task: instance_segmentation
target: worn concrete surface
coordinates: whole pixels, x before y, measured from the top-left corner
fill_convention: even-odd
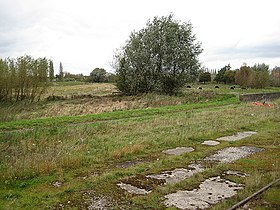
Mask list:
[[[183,180],[192,176],[197,173],[201,172],[205,169],[199,164],[191,164],[187,167],[190,169],[180,168],[178,168],[171,171],[166,171],[160,174],[149,175],[147,176],[148,178],[161,179],[165,180],[166,184],[172,184],[177,183]]]
[[[242,177],[246,177],[251,176],[249,174],[237,171],[233,171],[229,170],[230,171],[226,171],[223,175],[230,175]]]
[[[203,145],[214,146],[220,144],[220,142],[212,140],[209,140],[205,141],[202,143]]]
[[[251,136],[257,134],[257,132],[249,131],[245,132],[237,132],[236,134],[229,136],[221,137],[216,139],[216,140],[221,141],[237,141]]]
[[[166,200],[165,199],[164,204],[168,207],[174,206],[180,209],[204,209],[208,208],[212,205],[217,203],[224,199],[231,197],[237,193],[236,191],[243,188],[242,186],[228,180],[223,179],[219,176],[217,177],[213,177],[206,180],[199,185],[199,189],[195,189],[191,191],[180,191],[165,196]]]
[[[147,190],[136,187],[129,184],[122,183],[118,183],[120,184],[116,184],[122,189],[125,190],[130,193],[134,194],[143,195],[150,193],[152,191],[147,191]]]
[[[188,153],[194,151],[194,148],[190,147],[176,147],[178,148],[165,150],[164,149],[163,153],[171,155],[180,155],[186,153]]]
[[[252,154],[262,151],[263,149],[251,146],[244,146],[240,147],[230,147],[217,151],[219,152],[215,154],[205,158],[204,160],[209,161],[215,161],[223,163],[229,163],[237,160],[241,158],[244,158]]]
[[[86,208],[89,210],[99,210],[112,209],[109,204],[110,204],[108,200],[106,198],[100,197],[94,197],[96,198],[91,198],[90,203],[90,205]]]

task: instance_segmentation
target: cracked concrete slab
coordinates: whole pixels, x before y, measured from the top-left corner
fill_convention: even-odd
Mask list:
[[[143,195],[148,194],[152,191],[147,191],[147,190],[136,187],[132,185],[123,183],[118,183],[120,184],[116,184],[122,189],[125,190],[130,193],[134,194]]]
[[[201,144],[210,146],[214,146],[220,144],[220,142],[212,140],[208,140],[206,141],[205,141],[202,143]]]
[[[175,193],[169,194],[164,197],[168,200],[164,200],[164,204],[168,207],[174,206],[180,209],[204,209],[208,208],[212,205],[217,203],[224,199],[234,196],[237,192],[236,191],[243,188],[241,185],[235,183],[228,180],[223,179],[219,176],[217,177],[213,177],[206,180],[199,185],[199,189],[195,189],[191,191],[179,191]]]
[[[241,147],[230,147],[217,151],[219,152],[215,154],[208,157],[204,158],[204,160],[209,161],[217,161],[223,163],[229,163],[248,156],[254,154],[263,150],[263,149],[251,146],[243,146]]]
[[[237,132],[236,134],[229,136],[221,137],[216,139],[216,140],[221,141],[237,141],[251,136],[257,134],[257,132],[249,131],[245,132]]]
[[[230,175],[242,177],[246,177],[251,176],[249,174],[237,171],[233,171],[229,170],[227,171],[222,175]]]
[[[204,171],[204,168],[199,164],[191,164],[187,167],[190,169],[180,168],[178,168],[171,171],[166,171],[160,174],[150,175],[146,176],[149,178],[160,179],[165,180],[166,184],[174,184],[186,179],[192,176],[197,173]]]
[[[178,147],[174,149],[170,149],[162,151],[163,153],[171,155],[180,155],[185,153],[189,153],[195,150],[193,149],[195,148],[189,147]]]

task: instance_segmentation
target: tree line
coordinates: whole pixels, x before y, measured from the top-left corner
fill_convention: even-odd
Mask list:
[[[147,22],[146,27],[138,31],[133,31],[125,44],[114,56],[114,66],[116,74],[107,73],[103,68],[95,68],[88,77],[81,74],[75,75],[63,71],[62,63],[60,62],[58,75],[54,75],[53,61],[45,58],[34,59],[30,56],[24,56],[13,59],[9,58],[5,59],[0,59],[0,101],[18,101],[23,100],[32,101],[39,100],[41,96],[47,89],[51,82],[56,81],[66,81],[105,82],[115,82],[119,90],[127,95],[134,95],[143,93],[156,92],[162,94],[177,94],[180,89],[188,82],[208,82],[213,80],[218,83],[234,84],[238,84],[242,87],[258,88],[262,88],[271,84],[276,86],[280,86],[280,68],[275,68],[270,74],[268,65],[262,64],[257,64],[251,67],[246,65],[237,70],[231,70],[230,64],[224,67],[214,76],[200,68],[198,57],[202,51],[201,43],[197,41],[195,36],[192,32],[192,24],[189,22],[183,22],[174,19],[172,14],[168,16],[155,17]]]
[[[255,64],[255,65],[251,67],[246,64],[244,64],[239,68],[241,69],[231,70],[231,65],[227,65],[222,68],[218,72],[215,76],[214,81],[218,83],[233,84],[237,84],[245,88],[263,88],[271,85],[274,86],[280,86],[280,69],[279,67],[275,67],[272,71],[269,71],[269,67],[270,66],[263,63],[261,64]],[[199,82],[210,82],[211,80],[211,74],[208,72],[202,71],[199,77]]]
[[[40,100],[41,95],[45,92],[49,84],[48,74],[50,65],[50,60],[43,58],[39,58],[35,59],[30,56],[22,56],[15,59],[11,58],[4,59],[0,59],[0,101],[20,101],[25,100],[31,102],[35,101]]]

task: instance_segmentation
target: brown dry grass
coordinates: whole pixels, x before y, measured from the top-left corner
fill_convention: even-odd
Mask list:
[[[120,159],[125,156],[132,155],[136,155],[138,154],[145,149],[145,145],[141,144],[129,144],[131,145],[127,145],[121,148],[113,150],[109,155],[111,157],[115,159]]]

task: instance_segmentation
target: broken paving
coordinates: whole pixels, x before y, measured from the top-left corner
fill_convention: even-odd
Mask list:
[[[152,175],[148,175],[149,178],[161,179],[165,180],[166,184],[174,184],[184,180],[192,176],[197,173],[204,171],[204,168],[199,164],[192,164],[187,167],[192,169],[185,169],[183,168],[175,169],[172,171],[167,171],[160,174]]]
[[[230,181],[223,179],[219,177],[213,177],[206,180],[199,185],[199,189],[195,189],[191,191],[180,191],[164,196],[167,200],[163,203],[168,207],[175,206],[180,209],[203,209],[208,208],[212,205],[215,204],[224,199],[231,197],[237,193],[236,191],[243,188],[242,186]]]
[[[203,209],[207,208],[211,205],[215,204],[222,200],[230,197],[236,194],[236,191],[243,188],[242,186],[228,180],[223,179],[219,177],[213,177],[206,180],[200,184],[199,189],[195,189],[191,191],[180,191],[164,196],[167,200],[163,203],[167,206],[175,206],[181,209],[196,209],[198,208]],[[263,150],[263,149],[251,146],[243,146],[241,147],[230,147],[217,151],[217,153],[203,159],[203,161],[207,161],[217,163],[229,163],[259,152]],[[166,171],[159,174],[147,175],[146,179],[153,179],[164,180],[166,184],[175,184],[193,176],[194,174],[199,173],[205,170],[202,165],[196,163],[188,165],[188,169],[182,168],[178,168],[171,171]],[[239,132],[231,136],[222,137],[217,139],[218,141],[205,141],[202,144],[213,146],[219,144],[219,141],[236,141],[250,136],[256,134],[256,132],[249,131],[247,132]],[[139,194],[144,195],[153,192],[140,188],[136,187],[130,184],[119,183],[118,186],[132,194]],[[163,151],[164,153],[172,155],[180,155],[185,153],[194,151],[194,149],[190,147],[178,147],[176,148]],[[222,175],[233,175],[243,177],[247,176],[247,174],[234,171],[227,171]]]
[[[204,160],[209,161],[216,161],[222,163],[229,163],[248,156],[257,152],[259,152],[263,150],[263,149],[251,146],[244,146],[242,147],[230,147],[217,151],[219,152],[215,154],[205,158]]]

